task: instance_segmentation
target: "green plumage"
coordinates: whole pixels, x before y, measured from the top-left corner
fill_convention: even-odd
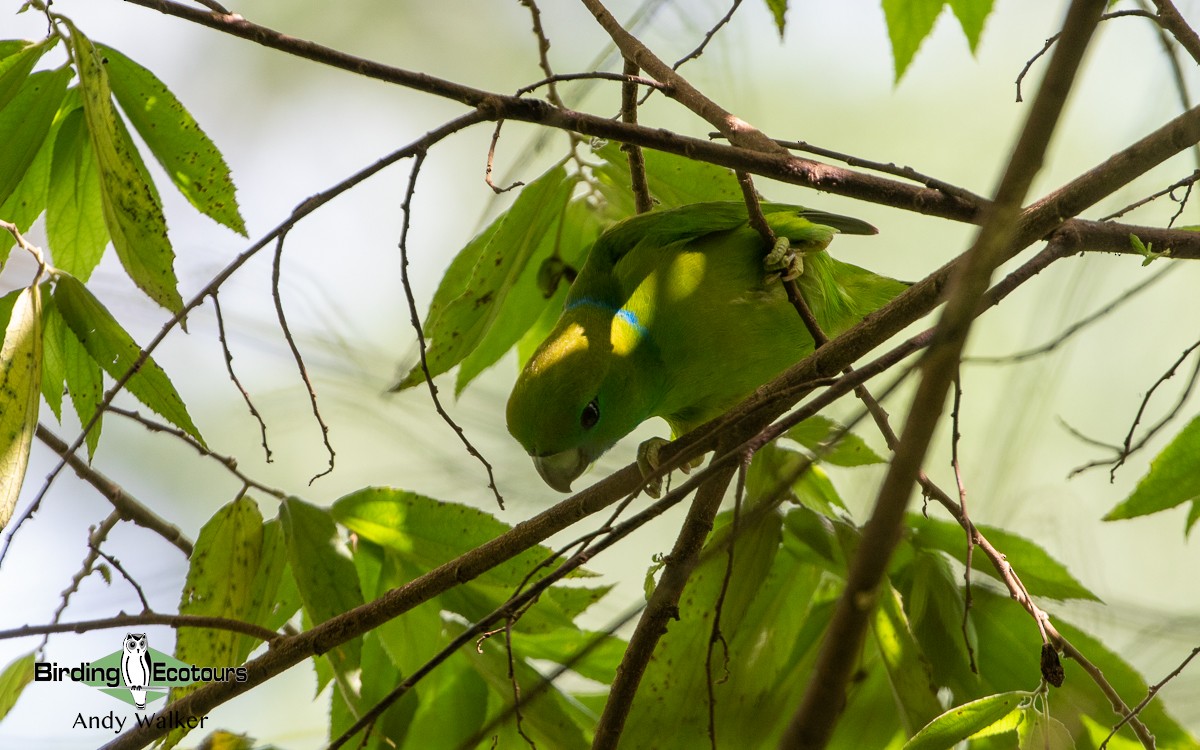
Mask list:
[[[556,327],[529,360],[514,386],[507,412],[509,430],[528,451],[546,482],[563,491],[591,462],[647,418],[663,416],[677,436],[718,415],[813,350],[813,342],[789,301],[777,274],[766,272],[762,261],[770,249],[748,224],[746,209],[740,202],[700,203],[641,215],[616,224],[597,240],[570,291]],[[858,220],[794,206],[763,204],[766,220],[778,237],[787,237],[804,264],[799,286],[824,331],[834,337],[902,290],[906,285],[832,258],[823,250],[836,233],[874,234],[874,227]]]

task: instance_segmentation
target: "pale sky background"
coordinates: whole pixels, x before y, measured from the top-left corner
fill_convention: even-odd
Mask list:
[[[388,397],[386,388],[417,356],[400,285],[397,242],[407,165],[398,165],[327,206],[290,233],[284,260],[283,300],[316,385],[337,453],[337,472],[306,486],[325,461],[317,425],[273,317],[268,252],[234,276],[221,295],[237,369],[266,420],[276,463],[263,465],[258,430],[224,373],[210,305],[193,314],[189,336],[175,332],[157,354],[211,445],[258,479],[323,505],[362,485],[391,485],[495,510],[482,470],[434,414],[425,389]],[[1097,520],[1130,491],[1171,430],[1128,463],[1111,485],[1102,469],[1068,481],[1069,469],[1100,455],[1065,432],[1060,419],[1101,440],[1120,443],[1145,390],[1200,333],[1199,265],[1185,263],[1172,277],[1053,354],[1020,367],[968,366],[965,375],[963,463],[975,521],[1005,525],[1044,545],[1108,603],[1107,607],[1045,603],[1047,610],[1094,630],[1155,682],[1200,641],[1200,549],[1183,538],[1184,510],[1110,525]],[[1059,23],[1065,4],[998,0],[975,58],[948,11],[897,86],[878,2],[793,0],[786,40],[780,43],[762,0],[749,0],[705,55],[682,72],[719,103],[772,135],[907,166],[981,193],[990,193],[1027,108],[1014,102],[1013,79]],[[143,63],[167,83],[221,148],[232,169],[252,240],[264,234],[305,198],[460,113],[463,107],[290,57],[116,0],[58,0],[53,7],[91,36]],[[259,2],[232,7],[257,23],[366,57],[504,93],[541,77],[527,12],[518,2]],[[1147,21],[1123,18],[1102,26],[1034,194],[1052,189],[1165,122],[1179,107],[1163,56]],[[449,259],[498,206],[482,179],[490,126],[460,134],[431,151],[418,188],[410,246],[415,289],[422,313]],[[20,534],[0,575],[1,628],[46,621],[83,556],[87,528],[108,514],[107,502],[71,476],[62,477],[36,519]],[[240,485],[215,464],[186,447],[109,416],[95,465],[191,535]],[[973,354],[1004,354],[1035,346],[1153,271],[1129,255],[1061,261],[982,320],[970,340]],[[914,280],[965,249],[973,228],[760,180],[767,196],[860,216],[880,227],[879,237],[838,239],[835,254],[885,274]],[[510,356],[454,402],[450,375],[441,389],[451,412],[494,466],[509,508],[498,517],[513,524],[558,500],[504,429],[503,404],[516,373]],[[318,748],[324,739],[327,696],[310,709],[314,678],[305,665],[212,713],[212,722],[291,749]],[[123,704],[79,686],[34,684],[0,728],[0,747],[78,748],[95,746],[111,735],[69,729],[75,713],[121,711]],[[249,243],[197,214],[161,181],[185,299]],[[187,563],[175,549],[137,528],[120,527],[105,547],[135,573],[158,610],[174,610]],[[671,512],[630,540],[623,553],[594,561],[618,588],[589,613],[588,625],[600,627],[638,597],[651,554],[668,549],[681,516]],[[556,71],[584,71],[606,41],[579,3],[545,2],[542,9]],[[727,8],[726,2],[666,3],[642,38],[666,60],[682,57]],[[132,290],[110,252],[91,285],[140,342],[151,337],[166,315]],[[519,165],[534,128],[509,123],[497,154],[498,172],[529,180],[562,153],[566,136],[553,134],[547,152]],[[94,618],[139,608],[129,586],[92,577],[72,601],[67,620]],[[48,658],[75,665],[117,649],[120,632],[54,637]],[[1187,175],[1196,165],[1181,156],[1087,215],[1095,218]],[[1194,668],[1164,691],[1175,716],[1200,732],[1200,675]],[[703,136],[711,128],[657,96],[641,115],[641,122]],[[870,503],[881,471],[834,474],[845,499],[860,513]],[[629,462],[639,441],[667,428],[649,423],[601,460],[586,479],[596,479]],[[39,37],[45,21],[13,4],[0,21],[0,38]],[[616,112],[617,88],[601,84],[577,107],[602,114]],[[49,453],[36,444],[21,509],[52,465]],[[15,251],[0,292],[28,282],[29,264]],[[927,461],[932,474],[951,487],[944,435]],[[1129,220],[1163,225],[1175,206],[1159,201]],[[3,663],[35,645],[0,641]],[[171,631],[154,627],[150,645],[169,652]],[[1156,417],[1179,389],[1175,381],[1151,409]],[[905,410],[903,397],[888,404],[898,426]],[[617,17],[627,18],[638,3],[613,3]],[[1196,2],[1182,2],[1189,19],[1200,20]],[[1194,203],[1180,223],[1200,224]],[[59,433],[71,437],[77,426],[69,416]],[[275,503],[259,497],[266,517],[275,515]]]

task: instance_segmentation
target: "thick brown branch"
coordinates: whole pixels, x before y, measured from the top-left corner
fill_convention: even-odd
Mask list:
[[[922,376],[894,456],[877,497],[874,511],[866,526],[818,656],[813,677],[781,743],[788,748],[824,748],[844,706],[844,692],[862,644],[867,623],[886,566],[899,539],[902,520],[929,443],[942,412],[946,396],[978,304],[997,266],[1013,253],[1014,221],[1035,174],[1039,171],[1049,141],[1086,48],[1104,5],[1103,0],[1074,0],[1069,11],[1060,42],[977,239],[953,277],[946,306],[921,365]]]

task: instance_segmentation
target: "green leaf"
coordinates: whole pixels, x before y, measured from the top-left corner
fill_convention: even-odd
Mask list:
[[[969,46],[972,53],[976,52],[985,22],[992,10],[994,0],[947,0],[958,20],[968,41]]]
[[[820,461],[839,466],[848,467],[884,463],[884,459],[876,453],[859,437],[851,433],[846,433],[821,457]],[[789,438],[798,442],[816,455],[823,449],[824,444],[831,440],[842,427],[832,420],[819,416],[815,416],[801,422],[786,433]]]
[[[55,140],[46,210],[46,230],[55,267],[71,274],[82,281],[86,281],[99,261],[109,240],[109,235],[105,225],[98,172],[82,109],[75,108],[63,118]]]
[[[602,684],[610,684],[627,646],[626,642],[612,634],[560,628],[548,633],[515,632],[513,637],[516,648],[524,657],[547,660],[562,664],[572,662],[571,671]],[[586,649],[587,653],[581,658],[576,657]]]
[[[648,187],[651,196],[660,207],[673,207],[708,201],[743,201],[741,189],[732,171],[716,165],[650,149],[643,149]],[[617,143],[608,143],[595,152],[605,161],[593,170],[600,183],[599,187],[611,206],[614,220],[634,215],[628,159]]]
[[[427,571],[451,560],[464,552],[486,543],[508,531],[511,527],[483,511],[463,505],[438,501],[415,493],[391,488],[371,487],[356,491],[337,500],[330,509],[334,519],[359,536],[400,553]],[[535,568],[552,554],[550,548],[539,545],[479,574],[477,581],[488,585],[511,588],[522,583]]]
[[[1096,601],[1101,600],[1070,574],[1064,565],[1056,560],[1037,544],[1020,536],[992,526],[976,525],[979,529],[996,548],[1006,556],[1031,594],[1060,600],[1077,599]],[[958,524],[909,513],[908,520],[915,546],[942,550],[965,564],[966,558],[966,535]],[[974,569],[999,579],[988,558],[977,550],[972,557]]]
[[[12,292],[0,300],[0,319],[4,324],[4,338],[0,350],[0,530],[7,525],[12,516],[27,469],[31,443],[36,427],[41,382],[42,340],[41,289],[37,285]]]
[[[63,335],[67,329],[56,309],[52,296],[45,296],[43,300],[43,345],[41,393],[57,419],[61,424],[61,409],[65,386],[65,362],[63,348]]]
[[[1081,719],[1089,740],[1094,746],[1098,747],[1107,739],[1107,750],[1143,750],[1144,746],[1137,740],[1119,734],[1113,735],[1110,739],[1111,727],[1087,716],[1083,716]]]
[[[522,729],[534,740],[537,747],[561,748],[583,748],[589,746],[578,725],[594,718],[583,715],[580,707],[568,701],[558,688],[553,687],[532,698],[523,697],[521,704]],[[513,698],[513,679],[521,686],[531,686],[540,683],[540,675],[522,659],[512,660],[513,676],[509,674],[509,660],[504,648],[504,638],[489,638],[475,648],[463,650],[472,666],[488,685],[492,696],[498,698],[503,706],[511,705]],[[457,636],[465,627],[452,621],[446,625],[451,636]],[[516,746],[501,742],[498,747]]]
[[[54,303],[52,316],[57,322],[64,363],[64,371],[66,387],[81,425],[87,425],[99,411],[103,398],[103,371],[100,365],[85,348],[67,324]],[[90,460],[94,456],[102,431],[104,414],[100,413],[95,424],[87,434],[86,441]]]
[[[1141,480],[1131,495],[1112,509],[1103,518],[1107,521],[1125,519],[1151,514],[1200,498],[1200,416],[1197,416],[1175,436],[1169,444],[1152,460],[1149,471]]]
[[[136,371],[126,382],[126,389],[146,406],[202,443],[203,439],[190,417],[182,399],[163,370],[149,357],[138,366],[142,350],[109,312],[81,282],[66,273],[59,275],[55,284],[54,299],[60,312],[75,336],[95,361],[113,378],[119,380],[136,367]]]
[[[787,0],[766,0],[767,7],[771,12],[776,24],[781,39],[783,38],[785,29],[785,16],[787,9]]]
[[[114,49],[103,45],[95,46],[105,60],[108,79],[113,93],[127,117],[181,193],[197,210],[245,237],[246,229],[237,204],[234,185],[228,168],[219,150],[175,96],[153,73]]]
[[[143,162],[112,102],[110,85],[102,57],[83,34],[71,25],[71,36],[88,129],[98,166],[105,221],[118,257],[133,281],[152,299],[173,313],[183,308],[173,267],[174,253],[169,240],[161,203]]]
[[[473,378],[500,359],[535,323],[546,308],[559,301],[554,313],[560,313],[562,297],[557,294],[548,301],[539,287],[536,273],[525,272],[519,276],[502,303],[495,319],[483,340],[462,362],[457,375],[456,392],[460,393]],[[581,266],[587,252],[602,230],[601,217],[583,198],[568,203],[563,213],[547,231],[526,264],[526,269],[537,269],[552,256],[577,269]],[[566,284],[560,284],[561,294],[565,295]]]
[[[264,627],[271,630],[278,630],[297,611],[299,604],[298,598],[291,599],[278,596],[287,567],[287,550],[282,525],[278,518],[261,524],[261,542],[253,579],[250,583],[248,599],[241,619]],[[254,636],[243,634],[236,641],[233,648],[234,664],[244,663],[249,654],[263,642]]]
[[[16,95],[40,58],[47,51],[57,43],[57,38],[48,37],[39,42],[27,42],[20,40],[8,40],[1,42],[0,55],[0,111],[4,108]]]
[[[961,741],[1003,719],[1033,694],[1023,691],[1013,691],[989,696],[957,706],[942,714],[924,727],[904,745],[903,750],[943,750],[951,748]]]
[[[901,716],[906,735],[911,736],[941,713],[942,709],[937,697],[937,687],[933,681],[931,670],[910,628],[902,607],[899,593],[889,585],[881,591],[878,604],[871,618],[872,633],[884,665],[892,691],[902,710]]]
[[[178,610],[180,614],[251,621],[253,584],[259,569],[263,548],[263,521],[256,502],[244,495],[220,508],[202,527],[196,540]],[[175,657],[186,663],[217,667],[237,666],[244,661],[241,645],[248,636],[227,630],[200,628],[180,628],[176,636]],[[170,700],[175,700],[200,688],[203,683],[198,683],[172,688]],[[168,744],[174,745],[187,734],[186,728],[179,727],[171,733]]]
[[[50,130],[56,112],[63,99],[70,76],[68,67],[35,73],[26,78],[16,94],[0,112],[0,142],[4,143],[4,148],[0,149],[0,203],[7,201],[17,187],[37,155]]]
[[[8,198],[0,203],[0,215],[16,225],[19,232],[26,233],[43,211],[46,205],[51,167],[53,147],[63,111],[76,97],[74,88],[66,93],[57,115],[33,160]],[[16,241],[9,232],[0,232],[0,270],[4,265]]]
[[[938,685],[950,687],[956,695],[965,696],[973,694],[979,687],[979,675],[970,672],[970,658],[962,627],[965,604],[959,579],[951,572],[950,565],[944,556],[934,551],[916,549],[906,572],[912,583],[904,593],[906,606],[912,630],[933,668],[934,677]],[[967,634],[971,647],[978,653],[979,643],[973,615],[967,618]]]
[[[561,167],[555,167],[525,187],[500,222],[470,272],[470,279],[460,293],[435,313],[432,309],[426,324],[427,362],[431,377],[442,374],[461,362],[483,342],[496,321],[502,306],[524,273],[534,277],[537,268],[528,269],[529,262],[549,229],[561,216],[576,181]],[[424,373],[418,363],[393,389],[401,390],[425,381]],[[464,265],[452,264],[451,270],[462,273]],[[457,289],[463,282],[457,279],[448,285]],[[463,252],[474,252],[470,245]]]
[[[895,69],[895,81],[899,82],[922,42],[930,33],[947,0],[881,0],[892,46]]]
[[[0,721],[4,718],[12,709],[26,686],[33,681],[36,656],[36,651],[19,657],[10,662],[0,674]]]
[[[280,515],[287,541],[288,559],[306,612],[312,623],[318,624],[364,603],[354,564],[346,553],[330,512],[293,497],[282,501]],[[327,655],[337,670],[345,674],[357,668],[360,662],[361,639],[356,639],[336,647]]]

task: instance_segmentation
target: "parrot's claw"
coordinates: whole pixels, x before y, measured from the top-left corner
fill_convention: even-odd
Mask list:
[[[764,266],[769,273],[779,273],[785,281],[793,280],[803,274],[803,256],[795,252],[792,248],[790,241],[787,237],[779,237],[771,250],[764,259]]]
[[[660,437],[652,437],[640,444],[637,451],[637,463],[642,473],[643,477],[647,477],[658,469],[661,465],[660,453],[663,446],[667,445],[670,441]],[[663,477],[658,477],[646,482],[645,489],[647,495],[657,500],[661,495],[662,491]]]
[[[662,448],[671,442],[661,437],[651,437],[638,446],[637,457],[637,463],[644,477],[648,476],[657,470],[662,464],[660,453]],[[659,477],[647,482],[645,488],[646,494],[655,499],[661,497],[663,478]],[[692,469],[701,465],[704,457],[700,456],[678,467],[685,474],[689,474]]]

